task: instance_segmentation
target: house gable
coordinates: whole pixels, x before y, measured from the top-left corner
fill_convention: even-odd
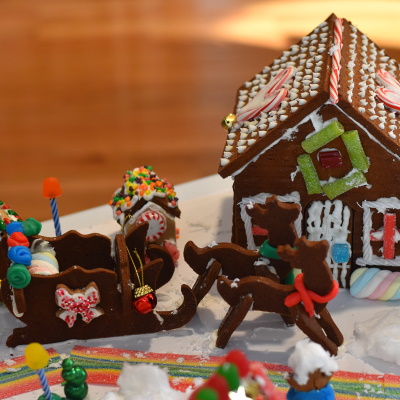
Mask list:
[[[236,112],[244,106],[281,70],[288,67],[296,68],[296,72],[292,81],[284,85],[288,91],[288,99],[282,102],[276,111],[262,112],[253,119],[242,123],[237,123],[229,130],[219,170],[221,176],[237,175],[264,152],[268,152],[281,140],[291,140],[294,128],[323,104],[330,103],[329,94],[330,72],[333,67],[331,54],[335,47],[334,33],[336,16],[332,15],[298,43],[294,45],[272,64],[239,89]],[[399,133],[400,120],[395,112],[388,109],[376,95],[375,91],[380,86],[376,79],[377,71],[382,68],[399,80],[400,72],[399,64],[349,22],[343,19],[342,41],[343,45],[340,58],[340,70],[338,90],[338,101],[335,105],[339,115],[341,110],[393,157],[400,161]]]
[[[238,89],[235,111],[236,112],[251,101],[254,96],[284,68],[291,67],[297,69],[294,79],[284,85],[288,92],[288,99],[282,102],[277,110],[266,113],[263,112],[252,120],[240,124],[236,124],[229,130],[222,158],[220,164],[219,173],[223,178],[233,174],[249,162],[262,151],[281,138],[284,132],[298,123],[308,114],[326,102],[329,98],[329,72],[332,61],[328,51],[333,43],[333,26],[336,16],[332,15],[308,35],[302,38],[298,43],[293,45],[270,65],[266,67],[251,80]]]

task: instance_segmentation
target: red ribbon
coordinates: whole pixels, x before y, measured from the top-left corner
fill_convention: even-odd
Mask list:
[[[327,303],[334,298],[335,298],[339,290],[339,286],[337,281],[333,281],[333,286],[330,292],[325,295],[320,295],[306,288],[303,279],[305,274],[301,273],[296,276],[294,283],[295,289],[298,291],[292,293],[285,298],[284,304],[288,307],[292,307],[296,305],[301,302],[303,303],[304,307],[310,318],[314,315],[315,311],[314,306],[314,302],[319,303]]]

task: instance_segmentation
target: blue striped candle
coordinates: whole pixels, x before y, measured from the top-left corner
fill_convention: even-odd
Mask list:
[[[50,201],[51,209],[54,223],[55,231],[56,236],[61,236],[62,234],[61,229],[59,216],[58,212],[58,208],[56,198],[51,198]]]
[[[39,379],[44,392],[44,396],[46,400],[52,400],[52,394],[47,379],[45,375],[45,370],[43,369],[39,369],[38,372]]]

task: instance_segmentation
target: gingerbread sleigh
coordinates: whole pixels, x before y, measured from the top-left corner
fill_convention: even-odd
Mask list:
[[[197,302],[191,289],[186,285],[182,285],[183,302],[177,309],[169,311],[156,311],[156,298],[155,291],[170,280],[174,272],[175,266],[170,254],[163,247],[156,245],[145,246],[148,224],[144,223],[138,226],[127,235],[117,234],[113,244],[109,237],[98,234],[83,235],[73,230],[55,238],[29,237],[30,246],[35,239],[45,239],[54,249],[57,256],[59,272],[51,275],[32,274],[30,281],[23,289],[11,286],[9,250],[9,238],[4,232],[0,244],[0,257],[1,299],[13,315],[27,326],[16,328],[7,340],[7,345],[11,347],[36,341],[43,343],[59,342],[71,339],[86,339],[156,332],[180,327],[189,322],[196,312]]]

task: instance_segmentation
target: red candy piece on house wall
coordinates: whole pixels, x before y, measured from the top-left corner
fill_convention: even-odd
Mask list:
[[[333,168],[342,167],[343,163],[342,162],[342,158],[340,152],[337,150],[321,150],[318,154],[319,161],[322,167],[325,168]]]
[[[395,256],[395,244],[396,222],[396,215],[391,213],[385,213],[384,216],[383,239],[383,257],[386,259],[393,259]]]

